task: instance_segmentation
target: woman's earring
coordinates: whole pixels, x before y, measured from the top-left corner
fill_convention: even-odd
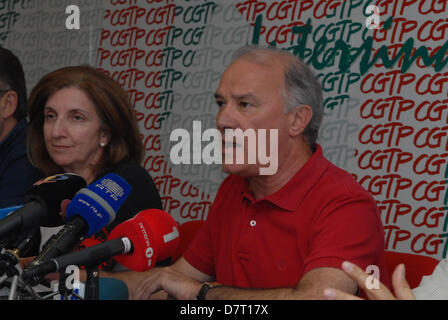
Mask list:
[[[106,143],[102,142],[100,142],[100,146],[104,148],[106,145]]]

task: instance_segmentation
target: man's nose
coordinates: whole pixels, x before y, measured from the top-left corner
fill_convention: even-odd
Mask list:
[[[223,129],[228,129],[237,128],[237,112],[235,107],[231,104],[227,104],[227,105],[221,107],[218,112],[216,118],[217,127],[219,131],[223,132],[225,130]]]

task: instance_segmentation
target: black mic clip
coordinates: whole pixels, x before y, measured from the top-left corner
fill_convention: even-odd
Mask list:
[[[0,252],[0,284],[2,283],[9,277],[15,276],[20,274],[19,270],[17,267],[18,261],[19,263],[18,249],[11,250],[2,248]]]
[[[71,274],[69,273],[65,270],[59,272],[59,276],[58,291],[61,297],[61,300],[84,300],[78,293],[76,289],[73,285],[67,285],[68,279]]]
[[[84,292],[84,297],[81,297],[74,286],[74,282],[69,283],[69,277],[73,274],[65,270],[59,272],[60,276],[59,275],[58,291],[61,296],[61,299],[64,300],[73,299],[73,297],[78,300],[99,300],[99,280],[100,276],[99,274],[99,270],[97,266],[85,266],[86,275],[87,275]]]

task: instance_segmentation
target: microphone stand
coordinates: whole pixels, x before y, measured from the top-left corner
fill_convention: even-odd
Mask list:
[[[17,291],[19,276],[18,274],[15,274],[13,277],[9,295],[8,300],[16,300],[17,296]]]
[[[68,275],[64,272],[60,272],[59,285],[59,292],[66,301],[70,295],[72,295],[80,300],[99,300],[99,273],[98,266],[94,265],[95,266],[90,266],[85,266],[87,276],[85,286],[84,294],[84,298],[80,297],[73,289],[68,289],[65,284],[65,281]]]
[[[17,296],[17,292],[19,277],[22,271],[22,269],[18,262],[19,262],[18,254],[19,250],[8,250],[2,249],[0,255],[2,266],[1,270],[3,274],[0,279],[0,285],[10,277],[12,277],[12,282],[9,293],[8,300],[15,300]]]
[[[85,295],[84,293],[85,300],[98,300],[99,298],[99,271],[97,266],[86,266],[87,278],[85,286]]]
[[[65,271],[61,271],[60,273],[58,290],[60,295],[63,300],[69,300],[69,297],[72,296],[79,300],[84,300],[84,298],[79,295],[74,289],[74,288],[69,289],[66,285],[66,281],[68,277],[68,275]]]

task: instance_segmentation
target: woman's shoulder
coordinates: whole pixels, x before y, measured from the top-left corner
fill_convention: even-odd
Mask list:
[[[140,165],[135,163],[129,162],[120,162],[110,171],[108,171],[118,175],[128,182],[132,189],[140,193],[141,192],[153,191],[157,188],[150,173]]]
[[[130,195],[123,205],[120,211],[124,211],[127,213],[123,217],[128,218],[133,215],[142,210],[152,208],[162,209],[161,199],[157,188],[150,174],[141,165],[130,162],[120,162],[109,172],[111,172],[116,174],[123,178],[131,186],[131,191]],[[132,213],[129,217],[130,211]]]
[[[148,171],[138,164],[130,162],[122,161],[115,165],[115,167],[110,171],[119,175],[123,178],[127,180],[128,179],[130,179],[134,181],[141,181],[148,180],[152,181],[152,178]]]

